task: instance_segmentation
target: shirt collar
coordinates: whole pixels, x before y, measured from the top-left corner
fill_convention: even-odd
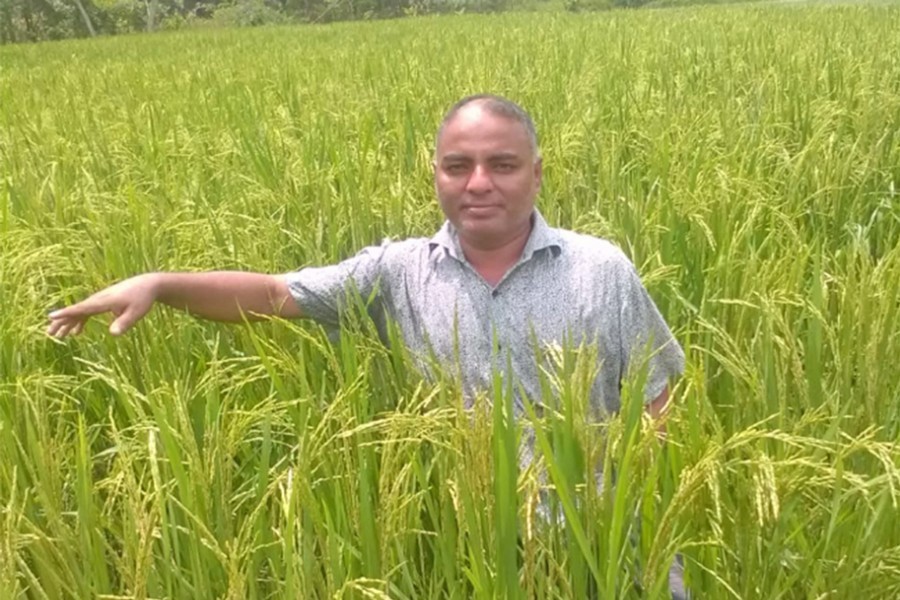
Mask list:
[[[561,238],[555,230],[549,226],[539,211],[535,209],[532,216],[533,221],[531,232],[524,248],[520,262],[524,262],[532,258],[535,253],[543,249],[550,249],[554,256],[558,256],[562,248]],[[449,221],[445,221],[442,227],[429,241],[429,246],[432,251],[439,247],[445,249],[446,253],[458,260],[465,261],[459,240],[458,231]]]

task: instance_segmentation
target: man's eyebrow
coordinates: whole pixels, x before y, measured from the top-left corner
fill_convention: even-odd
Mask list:
[[[441,162],[450,161],[462,162],[463,161],[471,161],[470,157],[464,154],[460,153],[455,153],[451,152],[446,154],[441,158]]]
[[[489,157],[490,162],[491,161],[519,160],[520,156],[516,153],[512,152],[500,152]]]
[[[514,152],[508,151],[503,151],[491,155],[488,157],[488,161],[492,162],[514,160],[521,160],[520,155]],[[446,154],[441,158],[441,162],[449,161],[460,162],[474,160],[468,155],[463,153],[451,152]]]

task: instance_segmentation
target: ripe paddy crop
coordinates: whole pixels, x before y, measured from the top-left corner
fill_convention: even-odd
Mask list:
[[[900,368],[900,35],[900,9],[889,7],[767,7],[613,12],[597,16],[517,15],[441,18],[244,31],[203,31],[0,48],[0,598],[486,598],[659,597],[675,553],[683,555],[689,587],[701,598],[892,598],[900,596]],[[110,338],[99,319],[79,338],[59,343],[43,335],[46,312],[118,279],[147,270],[248,269],[275,273],[338,260],[386,237],[429,236],[441,222],[429,177],[433,134],[443,110],[461,96],[482,90],[505,94],[529,108],[537,123],[546,170],[539,206],[550,223],[610,238],[626,250],[689,356],[663,445],[634,401],[602,424],[586,420],[583,391],[591,373],[577,352],[561,349],[554,377],[561,387],[557,408],[518,422],[510,418],[508,390],[499,384],[469,413],[451,380],[426,380],[412,369],[401,344],[381,345],[364,318],[348,322],[339,340],[305,321],[223,327],[159,308],[123,339]],[[514,451],[525,426],[535,429],[538,462],[520,470]],[[602,492],[592,479],[594,463],[606,464]]]

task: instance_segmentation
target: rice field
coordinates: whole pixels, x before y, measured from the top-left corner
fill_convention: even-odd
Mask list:
[[[0,598],[665,598],[669,565],[678,553],[695,598],[900,598],[900,86],[900,8],[896,6],[754,6],[558,15],[461,16],[240,31],[210,30],[0,48]],[[493,389],[469,412],[452,383],[418,375],[400,344],[384,347],[363,318],[349,321],[339,340],[304,320],[223,326],[160,307],[122,339],[107,335],[104,319],[95,319],[80,337],[59,341],[45,336],[46,313],[118,280],[143,271],[233,269],[279,272],[336,261],[386,237],[430,236],[442,221],[430,180],[434,133],[443,112],[459,97],[486,90],[521,102],[535,117],[545,164],[540,209],[551,224],[610,238],[626,250],[689,357],[662,444],[630,389],[621,415],[599,424],[584,416],[589,367],[572,352],[559,353],[559,409],[513,420],[505,389]],[[527,426],[535,431],[538,461],[521,470],[513,452]],[[605,486],[596,485],[592,464],[604,464]]]

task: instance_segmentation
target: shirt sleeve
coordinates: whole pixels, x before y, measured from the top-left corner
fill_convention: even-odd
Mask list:
[[[627,378],[646,368],[645,399],[649,402],[659,396],[667,386],[669,380],[679,375],[684,371],[685,355],[641,281],[639,275],[631,262],[623,258],[619,274],[620,309],[619,318],[621,370],[622,375]]]
[[[324,325],[338,326],[343,310],[357,298],[367,301],[377,294],[383,267],[387,243],[380,246],[367,247],[354,256],[337,264],[321,267],[309,267],[284,275],[287,285],[303,316],[310,318]]]

